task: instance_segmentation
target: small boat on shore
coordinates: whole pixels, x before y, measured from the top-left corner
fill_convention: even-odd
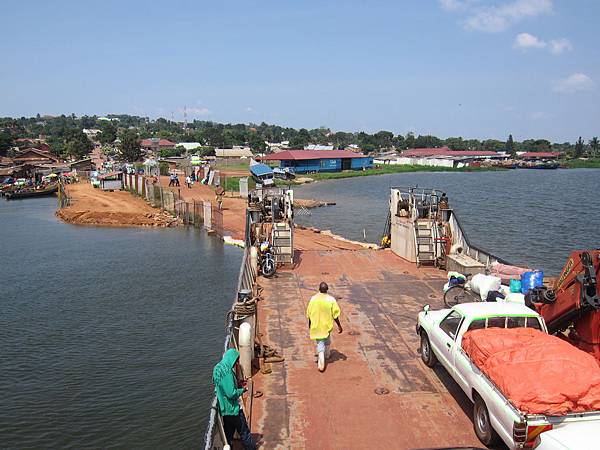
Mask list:
[[[4,194],[7,200],[26,198],[35,197],[47,196],[52,195],[58,191],[58,184],[53,184],[40,189],[32,188],[27,188],[15,191],[7,192]]]
[[[264,164],[255,162],[252,159],[249,169],[253,179],[255,180],[255,182],[267,187],[274,186],[274,173],[272,168]]]

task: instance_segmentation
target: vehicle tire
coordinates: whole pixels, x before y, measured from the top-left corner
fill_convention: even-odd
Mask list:
[[[499,443],[500,439],[490,422],[489,413],[484,401],[477,395],[475,395],[473,418],[474,430],[480,441],[487,447],[493,446]]]
[[[457,304],[461,303],[465,303],[471,301],[471,297],[466,290],[463,285],[456,285],[449,288],[444,294],[444,303],[446,307],[451,308]]]
[[[437,362],[437,358],[433,352],[426,332],[422,330],[420,334],[421,338],[420,345],[420,352],[422,361],[429,367],[434,367]]]
[[[268,278],[272,277],[275,273],[276,269],[275,262],[272,258],[265,258],[261,268],[263,276],[267,278]]]

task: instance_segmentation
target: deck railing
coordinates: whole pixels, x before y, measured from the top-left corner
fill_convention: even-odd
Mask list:
[[[511,263],[472,243],[468,237],[456,213],[451,209],[442,209],[442,217],[449,222],[453,236],[452,235],[453,247],[462,247],[462,253],[471,258],[483,264],[489,269],[494,262],[511,265]],[[438,209],[442,191],[431,188],[409,187],[395,187],[391,188],[399,191],[399,200],[408,201],[410,206],[410,212],[413,223],[420,215],[420,210],[426,204],[428,211],[428,217],[432,218],[432,211]],[[397,205],[392,205],[392,211],[395,211]]]
[[[456,213],[452,210],[445,210],[449,212],[449,216],[448,221],[451,227],[453,235],[452,239],[454,245],[458,244],[462,249],[462,253],[483,264],[489,269],[494,262],[510,265],[513,265],[511,263],[478,246],[472,244],[460,222]]]
[[[211,408],[207,428],[205,435],[205,450],[221,450],[227,442],[224,432],[223,423],[219,410],[216,396],[214,396],[211,404]],[[243,290],[252,290],[256,279],[257,274],[251,263],[250,256],[250,248],[249,241],[250,237],[251,219],[248,211],[246,215],[245,236],[246,244],[243,255],[239,274],[236,294],[233,304],[237,302],[239,292]],[[226,334],[223,349],[224,353],[228,348],[234,348],[238,350],[238,341],[234,324],[234,314],[229,314],[227,319]]]
[[[65,183],[61,179],[58,183],[58,189],[57,193],[58,201],[58,206],[59,208],[63,208],[69,206],[70,206],[70,198],[67,193],[65,187]]]

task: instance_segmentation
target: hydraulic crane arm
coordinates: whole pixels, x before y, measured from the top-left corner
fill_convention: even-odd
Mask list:
[[[598,279],[600,270],[600,249],[590,251],[576,251],[572,253],[554,287],[556,294],[556,300],[551,303],[536,304],[537,311],[544,317],[550,333],[558,333],[569,329],[568,338],[573,344],[584,350],[593,354],[600,360],[600,284]]]

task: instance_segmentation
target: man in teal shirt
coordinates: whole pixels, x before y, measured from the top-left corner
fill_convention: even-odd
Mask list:
[[[244,413],[239,404],[239,398],[247,389],[243,387],[238,387],[238,382],[235,372],[235,368],[238,362],[239,356],[239,352],[234,349],[228,349],[223,356],[221,361],[213,368],[213,381],[221,415],[223,419],[225,433],[228,445],[232,446],[233,437],[235,432],[237,431],[242,441],[243,446],[245,450],[255,450],[256,447],[253,441]]]

